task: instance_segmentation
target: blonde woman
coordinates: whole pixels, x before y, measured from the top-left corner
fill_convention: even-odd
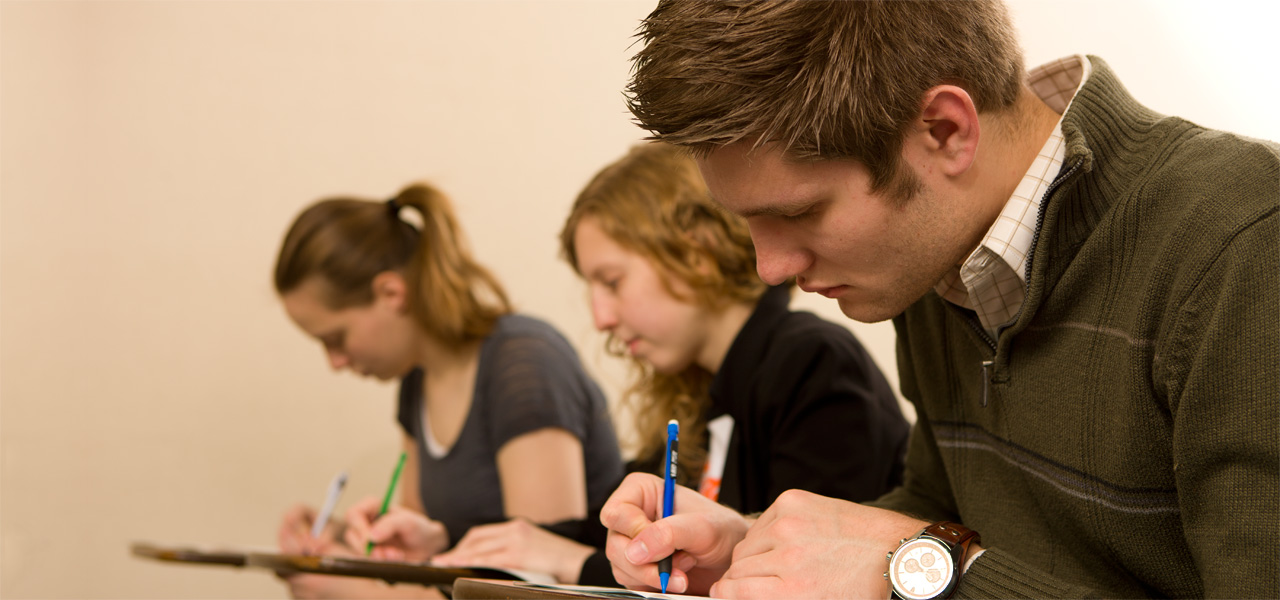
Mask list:
[[[315,511],[302,505],[287,511],[278,535],[284,552],[348,553],[370,541],[380,544],[374,557],[425,559],[452,546],[473,526],[520,517],[541,524],[585,517],[589,506],[598,506],[621,478],[622,467],[607,405],[597,385],[584,373],[574,349],[549,324],[513,312],[504,290],[491,273],[472,258],[447,198],[433,188],[422,184],[407,187],[388,202],[336,197],[318,202],[300,214],[284,238],[273,280],[288,315],[304,332],[320,342],[333,369],[400,383],[398,414],[407,458],[400,485],[400,505],[378,519],[381,498],[365,498],[347,511],[347,520],[313,540],[309,533]],[[288,580],[296,597],[377,596],[424,592],[425,588],[403,589],[361,579],[297,575]],[[386,539],[398,523],[412,523],[415,543],[408,546]],[[403,211],[417,212],[421,229],[400,217]]]
[[[782,491],[795,488],[854,501],[872,500],[899,484],[908,428],[886,379],[848,329],[808,313],[789,311],[791,284],[769,288],[757,276],[754,250],[745,222],[719,209],[711,200],[692,159],[676,147],[657,143],[640,145],[596,175],[579,196],[561,232],[563,256],[588,285],[596,328],[608,333],[609,349],[633,362],[636,378],[626,397],[641,446],[632,470],[655,472],[661,468],[666,422],[675,417],[681,424],[680,482],[744,514],[765,510]],[[520,520],[472,529],[452,551],[436,558],[439,564],[482,564],[550,572],[564,583],[612,584],[613,580],[603,552],[604,532],[597,519],[588,519],[575,542]]]

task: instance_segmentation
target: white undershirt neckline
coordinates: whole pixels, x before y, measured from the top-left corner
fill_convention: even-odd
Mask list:
[[[438,460],[447,456],[451,448],[440,443],[433,434],[428,422],[425,403],[423,405],[421,423],[423,434],[423,442],[429,456],[434,459]]]

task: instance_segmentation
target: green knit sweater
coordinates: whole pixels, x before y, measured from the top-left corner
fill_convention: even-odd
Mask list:
[[[1089,57],[1095,67],[1063,119],[1067,148],[1063,170],[1049,190],[1029,263],[1026,302],[1015,322],[992,341],[972,314],[929,294],[895,319],[902,392],[917,408],[904,485],[873,504],[932,520],[953,519],[979,531],[986,551],[963,577],[954,597],[1280,597],[1280,217],[1280,147],[1157,114],[1134,101],[1101,58]]]

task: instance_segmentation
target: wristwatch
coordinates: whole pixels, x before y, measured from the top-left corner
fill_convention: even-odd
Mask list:
[[[891,598],[905,600],[929,600],[949,597],[957,584],[970,545],[980,540],[979,534],[961,525],[950,522],[939,522],[926,527],[914,536],[901,541],[899,547],[886,555],[890,567],[884,576],[890,583]]]

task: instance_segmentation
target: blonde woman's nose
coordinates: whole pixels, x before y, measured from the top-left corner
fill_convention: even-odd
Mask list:
[[[597,330],[602,331],[608,331],[617,326],[617,313],[614,300],[606,297],[601,293],[594,293],[592,299],[592,311],[594,324]]]

